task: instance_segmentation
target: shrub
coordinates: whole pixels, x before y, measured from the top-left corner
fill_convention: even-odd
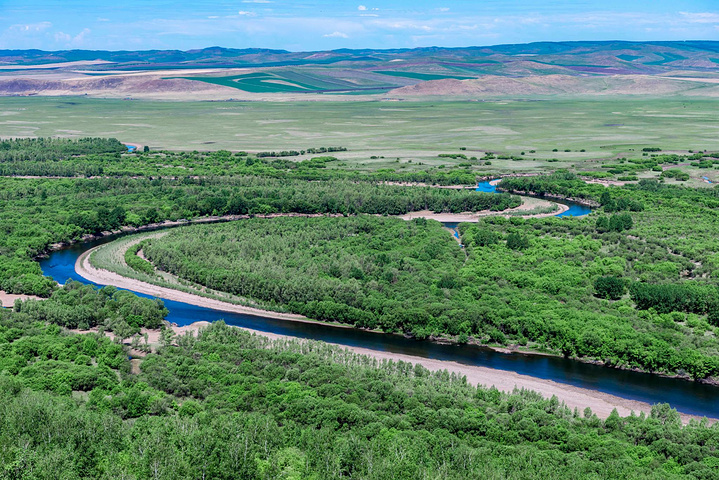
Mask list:
[[[626,290],[626,280],[612,276],[602,276],[604,277],[599,277],[594,281],[595,295],[598,297],[610,300],[617,300],[623,296]]]
[[[513,250],[523,250],[529,248],[529,242],[528,238],[523,236],[518,233],[510,233],[507,238],[507,247]]]

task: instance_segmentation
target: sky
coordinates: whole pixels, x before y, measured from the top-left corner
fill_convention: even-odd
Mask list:
[[[539,41],[614,40],[652,41],[667,40],[719,40],[719,0],[605,0],[601,1],[509,0],[461,0],[445,1],[423,0],[360,0],[356,1],[308,0],[291,1],[277,0],[196,0],[191,2],[155,0],[0,0],[0,49],[37,49],[50,50],[81,49],[104,50],[193,49],[214,46],[233,48],[266,48],[296,51],[309,51],[345,48],[408,48],[433,46],[454,47],[523,43]]]

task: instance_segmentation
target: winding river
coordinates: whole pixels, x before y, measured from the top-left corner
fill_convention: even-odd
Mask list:
[[[567,205],[569,209],[556,215],[556,217],[563,217],[568,216],[575,217],[587,215],[591,212],[591,208],[581,204],[569,201],[559,200],[552,198],[551,201],[557,203]],[[497,193],[496,186],[494,185],[489,181],[480,182],[477,187],[476,191],[487,193]]]
[[[398,335],[390,335],[349,328],[334,328],[327,325],[280,320],[253,315],[225,312],[174,301],[163,300],[169,311],[167,320],[182,326],[199,321],[216,321],[222,319],[228,324],[254,330],[363,348],[503,370],[603,392],[620,397],[652,404],[667,402],[682,413],[719,418],[719,388],[704,384],[609,368],[557,357],[530,355],[518,353],[506,354],[486,348],[469,345],[444,345],[431,342],[408,339]],[[56,252],[40,262],[44,274],[53,278],[60,283],[64,283],[69,279],[90,283],[75,272],[75,264],[78,257],[92,247],[112,241],[117,237],[107,237],[96,241],[77,244]],[[590,208],[575,204],[569,204],[570,209],[562,215],[576,216],[589,214]],[[493,191],[493,186],[479,184],[478,190]],[[134,292],[143,297],[149,296]]]

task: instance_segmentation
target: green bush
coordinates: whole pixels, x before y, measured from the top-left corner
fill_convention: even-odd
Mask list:
[[[602,277],[598,277],[594,282],[595,295],[601,298],[612,300],[617,300],[623,296],[626,291],[626,282],[624,279],[611,276],[606,276]]]
[[[507,238],[506,243],[507,248],[514,250],[523,250],[529,248],[529,239],[526,237],[518,233],[510,233]]]

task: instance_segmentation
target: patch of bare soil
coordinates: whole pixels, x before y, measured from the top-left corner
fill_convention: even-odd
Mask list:
[[[237,93],[237,89],[192,80],[176,78],[119,76],[72,79],[50,79],[15,77],[11,78],[0,77],[0,95],[36,95],[51,96],[84,95],[134,96],[149,94],[183,94],[200,93],[204,94],[221,93],[230,96]]]
[[[552,74],[550,75],[538,75],[515,78],[489,75],[474,79],[463,80],[447,79],[427,81],[389,91],[389,95],[394,97],[431,95],[448,96],[475,96],[556,95],[658,95],[677,94],[691,91],[692,94],[705,94],[709,96],[717,96],[716,84],[705,82],[706,88],[697,88],[697,80],[689,81],[682,79],[640,75],[578,76]]]
[[[0,290],[0,306],[7,308],[13,308],[15,301],[19,299],[24,301],[30,299],[36,300],[40,300],[43,298],[32,295],[19,295],[6,293],[5,291]]]

